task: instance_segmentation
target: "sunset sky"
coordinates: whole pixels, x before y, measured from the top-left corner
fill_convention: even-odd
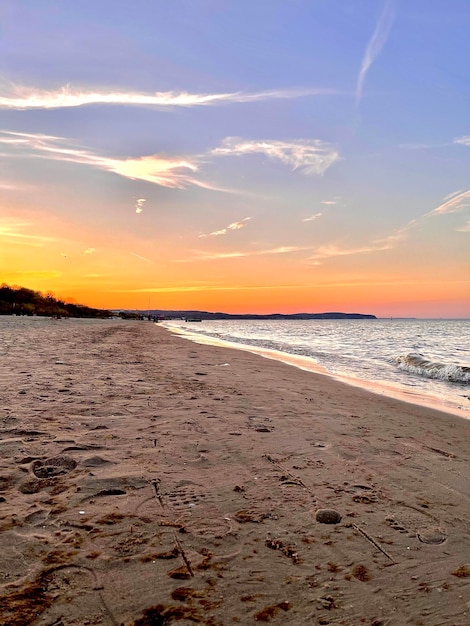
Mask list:
[[[0,282],[19,285],[92,306],[110,308],[196,309],[244,313],[345,311],[397,317],[470,317],[470,2],[466,0],[136,0],[3,0],[0,6]]]

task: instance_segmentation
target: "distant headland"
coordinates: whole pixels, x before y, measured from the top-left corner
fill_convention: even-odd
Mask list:
[[[311,313],[304,313],[284,314],[280,313],[264,314],[233,314],[221,312],[212,312],[192,310],[162,310],[154,309],[152,310],[131,310],[118,312],[121,317],[137,317],[141,319],[148,318],[158,320],[182,319],[191,322],[207,320],[311,320],[320,319],[324,320],[355,319],[377,319],[375,315],[370,314],[335,312]]]
[[[49,292],[45,294],[20,286],[9,286],[3,283],[0,287],[0,315],[44,316],[55,317],[101,318],[120,317],[124,319],[133,319],[161,321],[165,320],[178,319],[194,322],[205,320],[307,320],[373,319],[377,319],[375,315],[370,314],[335,312],[282,314],[284,313],[260,314],[238,314],[192,310],[167,310],[155,309],[149,310],[123,309],[115,310],[97,309],[84,305],[64,302]]]

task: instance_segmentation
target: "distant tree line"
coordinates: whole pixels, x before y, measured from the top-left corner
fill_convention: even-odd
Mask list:
[[[58,317],[101,318],[107,318],[111,316],[110,311],[92,308],[84,305],[69,303],[56,299],[50,291],[44,295],[39,292],[19,286],[9,286],[3,283],[0,287],[0,315],[32,315]]]

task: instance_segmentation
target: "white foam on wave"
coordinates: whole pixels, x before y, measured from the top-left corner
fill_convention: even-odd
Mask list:
[[[363,389],[378,395],[382,395],[409,403],[427,407],[434,410],[442,411],[468,419],[469,415],[468,409],[447,399],[426,394],[414,389],[405,388],[398,384],[383,380],[372,381],[354,377],[350,375],[344,375],[332,373],[309,357],[295,355],[279,351],[226,340],[197,332],[188,329],[168,322],[158,324],[170,331],[196,343],[247,351],[269,359],[280,361],[303,370],[326,376],[349,385]]]
[[[419,354],[409,353],[410,354],[396,356],[393,360],[401,370],[429,378],[443,380],[456,383],[466,384],[470,384],[470,367],[454,364],[446,364],[429,360]]]

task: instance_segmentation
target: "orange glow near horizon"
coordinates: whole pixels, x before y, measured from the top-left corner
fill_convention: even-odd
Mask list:
[[[379,317],[468,317],[468,284],[463,280],[448,281],[444,278],[451,268],[444,267],[430,279],[425,267],[416,263],[413,275],[403,262],[381,267],[380,251],[376,253],[340,256],[312,264],[304,250],[285,251],[258,249],[220,257],[200,252],[200,237],[193,237],[188,246],[188,239],[182,241],[179,248],[170,240],[143,240],[129,233],[120,233],[117,240],[100,232],[43,214],[40,221],[24,213],[22,217],[14,216],[0,224],[2,283],[24,286],[41,292],[52,291],[57,297],[99,308],[118,309],[204,310],[232,313],[287,313],[337,311],[373,314]]]
[[[40,222],[31,222],[28,218],[6,221],[0,231],[2,271],[2,283],[24,286],[42,292],[50,291],[60,298],[99,308],[118,309],[206,310],[233,313],[285,313],[338,311],[373,314],[379,317],[468,317],[467,284],[462,280],[449,281],[437,276],[433,280],[418,266],[413,275],[404,267],[381,269],[378,261],[370,268],[370,255],[363,255],[362,262],[356,261],[352,272],[351,260],[345,256],[316,265],[295,251],[199,260],[200,253],[193,253],[184,241],[180,249],[165,242],[139,241],[129,234],[121,234],[118,247],[114,239],[76,227],[44,215]],[[93,241],[98,247],[88,246],[89,241]],[[201,244],[194,238],[193,245]]]

